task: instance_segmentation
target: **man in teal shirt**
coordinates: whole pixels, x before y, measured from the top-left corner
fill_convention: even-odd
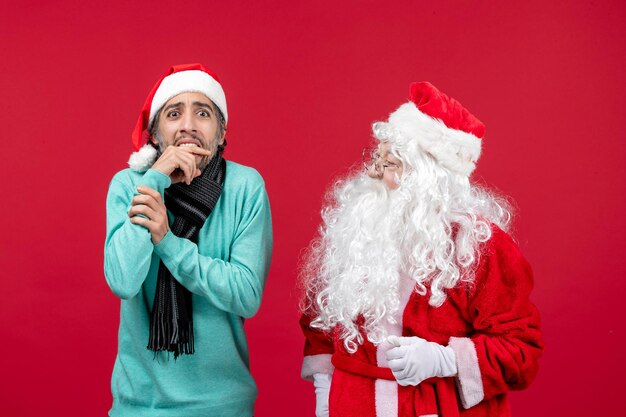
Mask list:
[[[113,177],[107,199],[107,229],[104,266],[106,279],[113,293],[122,298],[118,348],[112,379],[113,404],[109,416],[187,416],[252,416],[257,390],[249,370],[249,356],[243,322],[258,310],[271,259],[272,235],[270,208],[263,180],[256,170],[223,159],[222,155],[226,142],[224,137],[228,118],[225,95],[216,75],[199,63],[172,67],[157,83],[149,94],[133,134],[136,151],[129,161],[130,169],[122,170]]]

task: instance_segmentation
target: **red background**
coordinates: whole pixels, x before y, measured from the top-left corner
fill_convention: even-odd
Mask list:
[[[426,2],[302,2],[138,2],[24,1],[3,3],[0,19],[0,129],[1,133],[0,332],[0,414],[4,416],[104,416],[111,403],[109,383],[116,350],[119,302],[106,286],[102,268],[106,193],[112,174],[123,168],[131,150],[130,134],[147,91],[170,64],[200,61],[218,71],[227,94],[231,119],[227,158],[256,167],[265,178],[272,205],[275,240],[274,260],[260,313],[247,323],[254,374],[259,386],[257,416],[314,415],[313,386],[299,379],[302,339],[297,324],[295,280],[298,256],[318,227],[321,196],[331,180],[360,159],[360,148],[368,143],[370,122],[384,118],[406,99],[410,81],[428,80],[469,107],[488,126],[482,157],[474,177],[503,191],[517,201],[516,237],[537,275],[533,298],[541,311],[547,347],[537,380],[528,390],[511,394],[514,416],[556,416],[616,415],[623,413],[626,366],[622,353],[626,342],[622,305],[625,291],[625,145],[624,128],[626,4],[622,1]]]

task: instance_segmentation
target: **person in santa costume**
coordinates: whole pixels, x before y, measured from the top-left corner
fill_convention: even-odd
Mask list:
[[[135,151],[129,161],[130,168],[118,172],[111,181],[107,199],[107,225],[104,262],[106,280],[113,293],[121,298],[121,308],[118,347],[111,383],[113,402],[109,416],[187,416],[252,416],[257,389],[249,370],[248,348],[243,322],[258,310],[270,262],[272,246],[272,229],[269,203],[263,180],[256,170],[224,159],[225,135],[228,118],[225,94],[216,74],[200,64],[172,66],[158,81],[147,97],[132,136]]]
[[[507,231],[512,216],[505,200],[469,181],[479,156],[486,127],[457,101],[443,94],[428,82],[411,83],[409,101],[392,113],[386,121],[372,124],[376,147],[363,151],[365,170],[337,182],[327,197],[320,234],[311,242],[300,272],[305,291],[300,323],[306,338],[301,376],[315,383],[316,416],[344,417],[435,416],[447,417],[474,416],[502,417],[511,415],[506,392],[526,388],[535,377],[543,347],[538,311],[529,299],[533,281],[531,268]]]

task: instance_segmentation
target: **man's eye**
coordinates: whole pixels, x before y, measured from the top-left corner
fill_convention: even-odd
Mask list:
[[[167,116],[170,117],[177,117],[179,116],[179,112],[177,111],[172,111],[168,112]]]
[[[208,112],[204,110],[201,110],[197,112],[198,115],[202,117],[209,117],[209,113]]]

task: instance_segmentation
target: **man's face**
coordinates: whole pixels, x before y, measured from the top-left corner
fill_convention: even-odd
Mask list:
[[[390,153],[390,144],[386,142],[382,142],[378,147],[379,156],[369,168],[367,174],[372,178],[380,179],[390,190],[396,190],[399,186],[399,180],[402,174],[403,170],[402,162]]]
[[[173,97],[163,106],[159,113],[157,129],[157,138],[152,138],[152,142],[160,146],[162,151],[169,146],[198,146],[211,151],[213,156],[218,146],[224,143],[224,136],[216,137],[218,129],[218,122],[215,105],[204,94],[193,92],[186,92]],[[203,169],[209,159],[196,155],[196,162],[199,169]]]

